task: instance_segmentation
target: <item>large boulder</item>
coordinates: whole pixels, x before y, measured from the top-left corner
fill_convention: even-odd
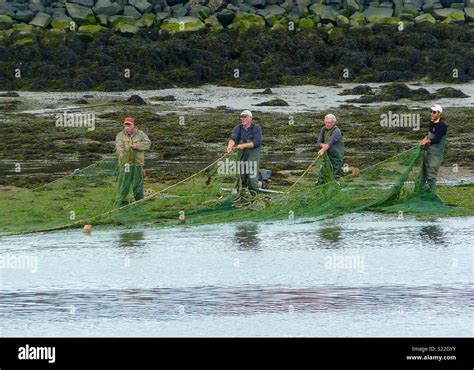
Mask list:
[[[206,5],[214,12],[218,11],[220,9],[225,6],[226,2],[225,0],[209,0],[207,4],[204,5]],[[234,5],[236,5],[235,3]]]
[[[130,17],[136,20],[142,17],[142,15],[135,7],[131,6],[125,6],[123,11],[123,15],[129,17]]]
[[[31,34],[33,30],[33,26],[29,24],[21,23],[16,23],[18,24],[14,24],[12,27],[13,30],[18,32],[18,33],[23,35],[27,35]]]
[[[27,23],[31,21],[35,16],[35,13],[32,11],[28,9],[28,10],[21,11],[17,11],[15,14],[15,19],[21,22]]]
[[[36,13],[39,12],[45,12],[45,6],[40,2],[30,2],[28,8],[29,9],[34,12]]]
[[[93,7],[94,5],[94,0],[68,0],[68,2],[73,3],[74,3],[87,7]]]
[[[52,13],[50,14],[51,13],[47,13],[53,16],[52,17],[66,16],[66,9],[64,8],[50,8],[52,9]]]
[[[350,22],[348,18],[342,15],[338,15],[336,19],[336,23],[338,27],[343,28],[349,28],[350,26]]]
[[[188,16],[177,18],[172,17],[164,20],[161,26],[161,29],[167,31],[171,33],[182,32],[190,32],[202,30],[206,27],[202,21],[197,18]]]
[[[349,19],[350,21],[350,25],[353,27],[358,27],[366,24],[366,19],[364,15],[360,12],[356,12],[352,14]]]
[[[312,4],[311,0],[296,0],[296,5],[298,6],[307,7],[311,5]]]
[[[234,29],[239,29],[239,31],[244,32],[251,28],[264,29],[265,27],[265,19],[257,15],[241,12],[237,12],[234,19],[232,23],[229,27]]]
[[[325,5],[319,4],[316,3],[309,7],[309,10],[314,14],[320,17],[321,20],[328,22],[328,21],[335,22],[338,14],[332,6]]]
[[[63,15],[64,16],[54,17],[53,18],[51,22],[51,25],[53,29],[63,30],[69,28],[72,21],[74,21],[70,17]]]
[[[110,16],[108,19],[109,25],[113,27],[114,26],[118,23],[123,23],[133,25],[135,25],[136,21],[131,17],[129,17],[121,15],[117,15],[113,16]]]
[[[135,25],[121,22],[117,22],[112,29],[116,32],[118,32],[127,35],[132,35],[138,32],[139,28]]]
[[[13,24],[13,21],[11,17],[7,15],[0,15],[0,30],[5,30],[11,28]]]
[[[183,6],[179,7],[178,7],[172,10],[172,17],[176,18],[180,18],[185,16],[189,14],[188,13],[189,11],[187,7],[181,7]]]
[[[415,18],[414,21],[416,25],[422,25],[426,26],[431,25],[436,23],[436,21],[434,17],[430,14],[429,13],[425,13],[425,14],[420,15]]]
[[[194,5],[189,12],[189,16],[196,18],[199,18],[203,20],[207,18],[211,15],[211,10],[207,6],[199,5]]]
[[[152,4],[145,0],[129,0],[128,2],[129,4],[134,6],[136,9],[142,13],[146,13],[150,11],[152,8]]]
[[[270,17],[274,16],[277,17],[282,15],[286,13],[286,10],[280,6],[278,5],[270,5],[257,12],[257,14],[259,14],[265,17]],[[264,14],[261,13],[263,12]]]
[[[222,10],[222,11],[215,13],[215,15],[224,28],[225,27],[229,26],[228,25],[232,23],[232,22],[235,17],[235,13],[227,9]]]
[[[11,3],[1,3],[1,0],[0,3],[0,15],[5,15],[11,17],[9,18],[13,18],[15,15],[15,10],[16,10],[13,4]]]
[[[99,32],[106,29],[106,28],[99,25],[85,25],[79,27],[78,31],[81,32],[92,34]]]
[[[44,28],[45,28],[50,24],[51,20],[51,16],[45,13],[37,13],[35,17],[33,19],[29,24],[30,24],[37,27]]]
[[[452,13],[445,19],[441,22],[446,24],[448,23],[463,24],[465,21],[464,12],[458,13],[459,12],[453,13]]]
[[[212,15],[205,19],[204,23],[207,26],[211,29],[211,32],[216,32],[221,30],[224,28],[222,24],[219,21],[216,15]]]
[[[18,38],[14,43],[15,46],[20,46],[29,45],[34,43],[34,40],[32,36],[23,36],[25,37]]]
[[[467,21],[471,22],[474,21],[474,7],[469,7],[471,8],[466,8],[464,9],[466,20]]]
[[[93,10],[96,15],[102,15],[111,16],[119,14],[122,10],[122,8],[119,4],[115,2],[111,2],[110,0],[98,0],[98,1],[94,7]]]
[[[304,29],[309,29],[313,28],[315,24],[313,20],[314,19],[307,17],[309,18],[303,18],[298,21],[298,27]]]
[[[156,17],[154,14],[150,13],[146,14],[144,14],[142,18],[138,20],[137,25],[139,27],[147,27],[147,28],[151,27],[154,23],[156,19]]]
[[[262,8],[265,6],[266,2],[265,0],[245,0],[245,4],[246,3],[253,6],[257,7]]]
[[[249,4],[243,3],[243,4],[239,6],[240,11],[246,13],[252,14],[256,14],[257,10],[258,9]]]
[[[352,12],[355,12],[360,10],[360,6],[357,2],[356,0],[347,0],[347,9]]]
[[[90,18],[95,16],[94,15],[91,8],[83,6],[78,4],[72,3],[66,3],[66,8],[67,12],[71,18],[79,24],[90,23]]]
[[[363,13],[367,20],[371,23],[377,24],[384,23],[385,18],[389,18],[392,17],[393,13],[393,9],[391,8],[380,8],[370,7],[363,11]]]
[[[433,11],[433,15],[435,19],[442,20],[449,18],[455,22],[464,22],[464,13],[462,10],[449,8],[445,8],[441,9],[436,9]]]
[[[170,16],[170,14],[166,12],[159,12],[156,14],[156,18],[158,21],[162,21]]]

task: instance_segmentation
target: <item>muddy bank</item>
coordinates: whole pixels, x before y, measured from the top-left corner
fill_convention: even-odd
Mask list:
[[[291,103],[288,107],[259,107],[254,109],[253,104],[268,100],[268,96],[243,91],[243,101],[236,99],[231,107],[206,108],[208,100],[212,102],[212,95],[201,94],[205,106],[200,106],[196,95],[186,102],[186,92],[176,93],[163,92],[163,96],[174,95],[177,101],[153,102],[149,97],[161,95],[161,91],[141,95],[148,104],[138,106],[129,104],[127,100],[131,94],[86,93],[89,104],[71,110],[71,102],[80,99],[78,95],[53,94],[49,100],[40,94],[34,100],[30,94],[20,92],[19,97],[2,99],[16,99],[16,110],[4,112],[0,122],[4,129],[0,142],[3,149],[0,167],[4,174],[0,181],[1,185],[32,187],[71,172],[76,168],[81,168],[113,153],[115,136],[119,130],[124,116],[132,115],[153,141],[152,151],[148,154],[147,165],[151,179],[158,181],[169,181],[186,176],[209,163],[224,152],[227,139],[233,126],[238,124],[238,113],[244,108],[250,107],[255,113],[254,120],[262,126],[264,134],[262,167],[273,169],[275,184],[286,185],[291,179],[291,171],[301,170],[310,163],[315,151],[314,144],[325,114],[332,112],[337,116],[339,126],[343,130],[346,149],[346,162],[351,166],[363,168],[414,146],[425,133],[428,116],[426,106],[427,102],[411,102],[412,106],[377,104],[371,107],[343,106],[318,110],[314,107],[305,111],[298,111],[290,98],[291,94],[281,94],[286,88],[273,88],[274,96],[286,99]],[[474,149],[470,140],[474,107],[451,107],[445,108],[445,117],[449,127],[449,143],[444,164],[446,168],[442,173],[446,181],[458,183],[473,177],[470,171],[474,162]],[[96,119],[94,131],[85,128],[56,127],[56,115],[65,110],[72,112],[94,112]],[[420,115],[420,131],[410,127],[381,127],[381,116],[390,112]],[[327,99],[320,99],[327,106],[334,99],[328,92]],[[347,86],[342,86],[331,93],[335,96]],[[465,92],[472,96],[470,84]],[[458,172],[450,172],[454,166],[458,166]],[[312,100],[309,94],[303,104]],[[19,163],[20,171],[15,171]]]

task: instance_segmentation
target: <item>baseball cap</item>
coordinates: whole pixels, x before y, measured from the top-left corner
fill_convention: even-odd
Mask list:
[[[126,117],[124,120],[124,124],[135,124],[134,119],[131,117]]]
[[[244,116],[253,117],[252,114],[252,112],[248,110],[245,110],[240,113],[240,117],[246,117]]]
[[[442,111],[443,111],[441,106],[436,104],[430,107],[430,109],[434,111],[436,111],[440,113],[442,113]]]

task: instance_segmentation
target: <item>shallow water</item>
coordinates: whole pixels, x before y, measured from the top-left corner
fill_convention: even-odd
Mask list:
[[[470,336],[474,335],[473,272],[474,218],[419,220],[412,218],[398,219],[396,215],[345,215],[329,221],[301,220],[267,223],[245,223],[162,229],[95,229],[90,237],[76,230],[4,238],[0,239],[0,254],[10,264],[0,269],[0,335],[5,336],[389,336]],[[13,267],[22,257],[24,265]]]
[[[156,90],[129,90],[125,92],[20,92],[20,97],[32,102],[35,107],[46,103],[53,106],[49,108],[35,108],[26,110],[20,113],[43,114],[47,115],[56,112],[78,108],[83,109],[88,107],[83,105],[72,105],[62,99],[79,99],[86,95],[90,95],[98,102],[114,99],[122,100],[136,93],[145,99],[152,97],[174,95],[177,101],[168,101],[162,102],[150,100],[147,102],[160,108],[160,114],[175,113],[189,114],[194,111],[198,111],[220,107],[237,110],[250,109],[255,112],[275,112],[292,114],[296,113],[320,111],[339,107],[343,104],[347,104],[347,100],[356,98],[361,95],[337,95],[344,89],[352,88],[362,84],[354,83],[340,83],[337,87],[308,85],[296,86],[272,87],[273,95],[256,94],[264,90],[262,89],[237,88],[211,85],[205,85],[194,88],[179,88]],[[469,96],[468,98],[456,99],[450,98],[440,99],[436,102],[444,107],[474,107],[474,83],[467,83],[454,86]],[[407,83],[412,88],[424,87],[431,92],[443,87],[453,87],[453,84],[431,83]],[[405,105],[411,108],[425,108],[433,102],[404,100],[396,103]],[[276,98],[284,99],[289,106],[257,106],[255,105]],[[377,88],[388,84],[378,83],[367,83],[370,87]],[[382,106],[390,104],[391,102],[370,103],[370,106]],[[355,106],[360,106],[366,104],[350,103]]]

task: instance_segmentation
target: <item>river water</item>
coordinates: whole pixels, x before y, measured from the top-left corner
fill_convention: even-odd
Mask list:
[[[1,238],[0,246],[3,265],[0,269],[0,336],[9,336],[280,336],[353,337],[384,336],[474,336],[473,271],[474,217],[424,220],[366,213],[345,215],[325,222],[311,219],[265,223],[242,223],[162,229],[95,229],[90,237],[75,230]]]
[[[366,213],[342,216],[328,221],[308,220],[281,221],[269,223],[242,223],[162,229],[116,228],[94,230],[90,237],[76,230],[0,238],[0,336],[312,336],[323,337],[474,336],[473,271],[474,217],[423,219]],[[125,93],[90,92],[96,102],[118,98],[123,99],[135,92],[144,97],[175,95],[176,102],[153,102],[162,114],[219,107],[293,113],[317,111],[339,106],[355,96],[338,96],[339,92],[356,84],[341,84],[340,88],[307,86],[273,88],[274,95],[256,95],[257,90],[210,86],[191,89],[172,89],[156,91],[129,91]],[[38,107],[25,112],[49,116],[57,110],[65,110],[63,98],[78,99],[85,93],[46,93],[20,92],[21,98]],[[474,107],[474,83],[459,86],[471,98],[442,100],[446,106]],[[276,97],[286,99],[289,107],[257,107],[253,105]],[[402,102],[412,108],[426,106],[425,102]],[[445,85],[422,85],[432,91]],[[45,167],[38,162],[32,173]],[[47,171],[61,174],[61,168]]]

